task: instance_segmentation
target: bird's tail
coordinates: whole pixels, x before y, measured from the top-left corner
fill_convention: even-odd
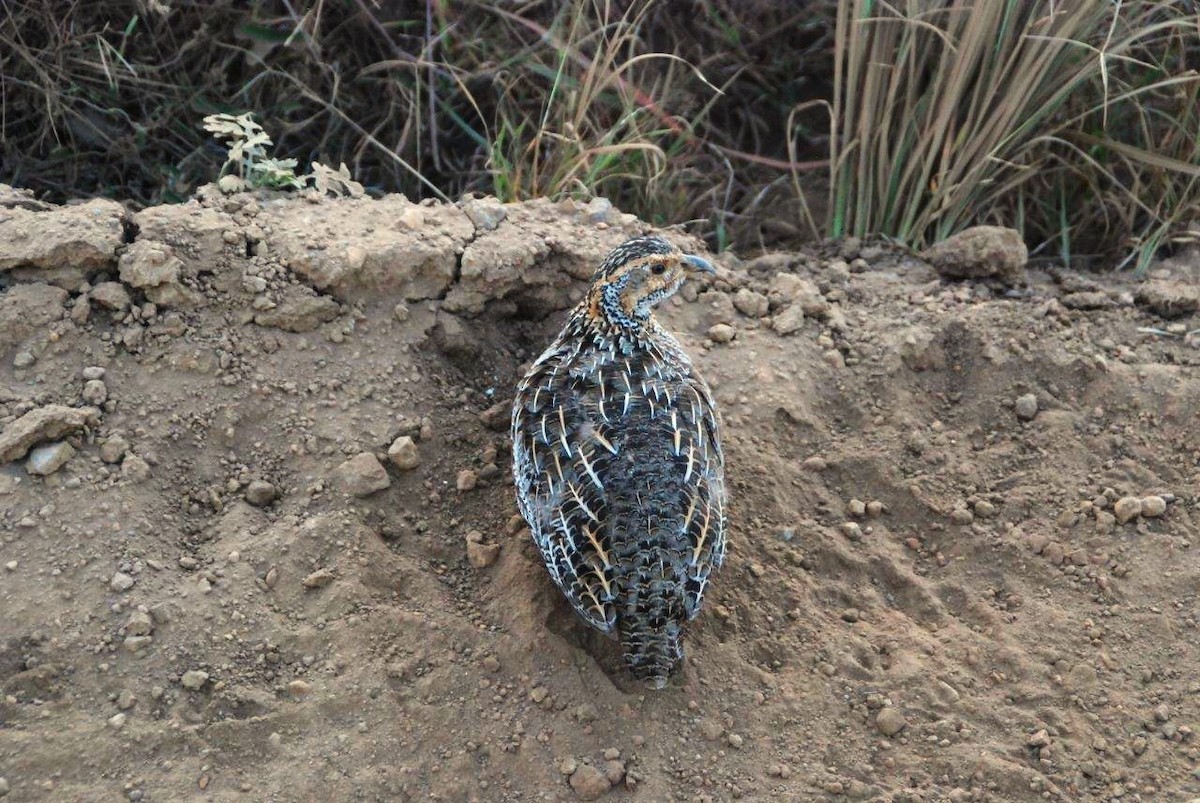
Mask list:
[[[618,616],[618,632],[626,663],[634,677],[649,682],[655,690],[664,688],[673,669],[683,657],[682,630],[678,617],[670,615],[664,609],[646,611],[630,611]]]

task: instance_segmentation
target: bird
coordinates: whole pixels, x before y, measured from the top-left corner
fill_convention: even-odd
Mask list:
[[[662,690],[683,659],[683,626],[698,615],[711,573],[722,565],[726,552],[726,499],[720,417],[711,391],[676,338],[655,319],[654,308],[677,292],[689,277],[716,272],[708,260],[683,252],[658,235],[644,235],[627,240],[611,251],[594,273],[587,293],[569,314],[559,334],[532,365],[516,389],[511,419],[513,469],[518,505],[551,578],[584,623],[619,640],[625,663],[634,678]]]

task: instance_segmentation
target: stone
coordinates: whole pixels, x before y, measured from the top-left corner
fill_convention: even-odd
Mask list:
[[[130,615],[125,626],[125,634],[135,636],[143,636],[150,635],[154,629],[154,623],[149,613],[141,610],[135,610]]]
[[[0,251],[0,273],[16,268],[27,266],[49,271],[66,267],[83,272],[112,265],[118,248],[123,244],[125,210],[120,204],[110,200],[95,199],[82,204],[38,210],[8,207],[0,218],[0,241],[5,245]]]
[[[1163,516],[1167,509],[1167,502],[1162,496],[1154,495],[1141,498],[1141,516],[1148,518],[1155,518]]]
[[[1030,421],[1034,419],[1038,412],[1039,406],[1037,395],[1030,393],[1017,398],[1014,404],[1014,410],[1018,419],[1024,421]]]
[[[93,379],[85,382],[81,395],[82,400],[87,404],[99,407],[108,399],[108,392],[107,387],[103,380],[97,379]]]
[[[386,471],[373,453],[363,452],[339,465],[333,472],[334,483],[340,488],[355,497],[362,498],[389,487],[391,483]]]
[[[331,584],[336,577],[333,571],[327,568],[319,568],[306,576],[302,581],[302,585],[309,590],[323,588]]]
[[[37,282],[26,284],[16,284],[0,294],[0,352],[15,347],[37,332],[63,317],[69,294],[66,290],[46,283]]]
[[[467,538],[466,550],[469,563],[476,569],[486,568],[496,561],[500,548],[500,544],[486,544]]]
[[[1113,505],[1113,514],[1120,525],[1126,523],[1142,514],[1142,503],[1140,499],[1126,496],[1118,499]]]
[[[775,315],[771,323],[771,327],[778,335],[787,336],[796,333],[803,327],[804,319],[804,311],[797,305],[793,305]]]
[[[139,483],[149,479],[151,472],[151,468],[148,462],[138,454],[128,453],[122,463],[122,477],[132,483]]]
[[[274,501],[277,495],[277,489],[272,483],[259,479],[254,479],[247,486],[244,493],[244,497],[249,504],[258,507],[262,507],[267,505]]]
[[[145,292],[148,299],[159,307],[174,308],[195,306],[199,299],[194,292],[182,284],[180,277],[184,269],[184,264],[169,244],[148,239],[141,238],[129,245],[119,260],[119,273],[122,281]]]
[[[99,451],[100,457],[103,462],[111,464],[120,463],[129,450],[130,445],[126,439],[120,435],[111,435],[101,445]]]
[[[124,312],[129,309],[131,301],[128,292],[120,282],[101,282],[92,288],[89,294],[89,298],[98,305],[117,312]]]
[[[404,435],[395,439],[388,449],[388,457],[390,461],[399,471],[410,471],[420,466],[421,460],[417,445],[411,436]]]
[[[64,441],[40,446],[33,449],[26,463],[26,470],[29,474],[37,476],[44,476],[52,474],[64,466],[75,455],[75,449],[68,443]]]
[[[461,203],[461,208],[477,230],[490,231],[497,229],[500,223],[506,218],[507,214],[502,203],[493,197],[466,200]]]
[[[893,707],[884,707],[879,712],[876,718],[876,725],[880,732],[889,737],[892,737],[898,734],[907,727],[908,723],[902,712],[898,709]]]
[[[122,593],[131,589],[135,585],[135,580],[131,575],[119,571],[114,573],[109,582],[110,589],[118,593]]]
[[[1135,297],[1136,302],[1163,318],[1170,319],[1190,315],[1200,311],[1200,288],[1196,287],[1194,282],[1184,282],[1164,280],[1151,280],[1140,285]]]
[[[1028,251],[1020,233],[1013,229],[996,226],[976,226],[964,230],[936,244],[922,253],[921,257],[928,262],[944,277],[955,279],[995,278],[1010,285],[1024,281]]]
[[[32,446],[42,441],[57,440],[86,427],[93,426],[100,420],[96,411],[89,408],[76,408],[52,404],[31,410],[7,426],[0,434],[0,462],[6,462],[23,458]]]
[[[589,801],[597,800],[611,789],[611,784],[606,774],[599,769],[588,764],[580,764],[569,777],[569,784],[580,800]]]
[[[733,305],[739,312],[747,317],[756,319],[763,317],[768,313],[770,305],[767,295],[746,288],[741,288],[733,295]]]
[[[315,330],[322,324],[331,321],[340,314],[340,304],[328,296],[318,295],[306,287],[290,285],[282,291],[274,308],[256,313],[254,317],[254,322],[260,326],[275,328],[294,333],[302,333]]]
[[[734,327],[728,324],[723,323],[713,324],[708,331],[708,337],[715,343],[729,343],[736,337],[736,331]]]
[[[181,677],[181,685],[186,689],[195,691],[201,689],[208,681],[210,677],[208,673],[202,670],[190,670],[183,673]]]

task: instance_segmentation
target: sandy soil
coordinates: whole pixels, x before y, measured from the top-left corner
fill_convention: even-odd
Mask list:
[[[861,242],[743,262],[726,255],[712,284],[690,287],[662,313],[714,386],[724,414],[731,497],[731,553],[687,639],[688,663],[671,687],[655,694],[627,680],[613,644],[577,623],[547,577],[516,512],[508,470],[507,405],[520,371],[551,337],[604,251],[644,226],[603,204],[417,206],[395,196],[377,201],[218,197],[130,214],[103,200],[57,209],[0,187],[0,742],[0,796],[8,801],[353,800],[530,801],[1188,801],[1200,796],[1198,607],[1200,603],[1199,257],[1164,264],[1146,284],[1033,271],[1019,288],[945,279],[919,259]]]

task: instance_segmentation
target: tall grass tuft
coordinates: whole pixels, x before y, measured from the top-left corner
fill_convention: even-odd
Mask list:
[[[1200,118],[1196,104],[1200,78],[1185,66],[1199,52],[1197,18],[1187,1],[1055,2],[1046,0],[848,0],[838,6],[827,234],[835,236],[881,233],[921,247],[980,221],[1018,226],[1037,252],[1052,254],[1069,263],[1095,256],[1108,263],[1122,261],[1143,268],[1158,246],[1179,235],[1200,201]]]

